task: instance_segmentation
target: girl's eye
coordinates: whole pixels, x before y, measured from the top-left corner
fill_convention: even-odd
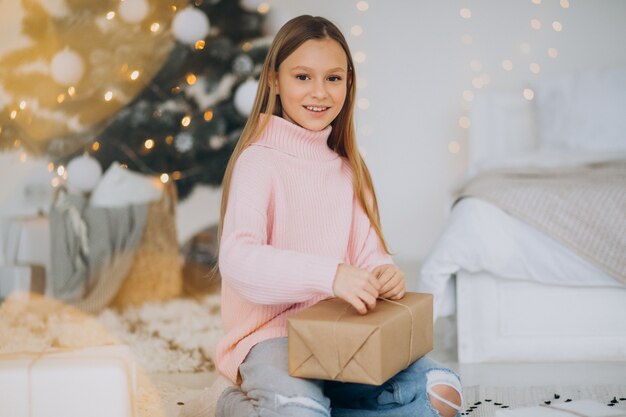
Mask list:
[[[306,80],[307,77],[308,79],[308,75],[304,74],[299,74],[295,76],[297,77],[296,78],[300,80]]]
[[[341,77],[337,76],[330,76],[329,79],[331,81],[341,81]]]

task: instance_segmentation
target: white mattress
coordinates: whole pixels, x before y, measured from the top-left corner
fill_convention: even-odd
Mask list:
[[[527,280],[554,285],[597,287],[625,287],[625,285],[606,273],[600,270],[565,247],[522,221],[515,218],[493,205],[477,198],[464,198],[452,210],[447,226],[422,267],[421,276],[417,285],[417,291],[432,293],[435,298],[435,317],[451,315],[455,312],[455,299],[451,276],[462,269],[473,273],[484,271],[503,278],[515,280]]]

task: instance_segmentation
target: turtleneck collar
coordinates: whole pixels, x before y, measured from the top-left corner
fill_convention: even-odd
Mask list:
[[[271,115],[267,126],[258,139],[254,144],[269,147],[283,152],[295,157],[308,160],[331,160],[339,157],[333,150],[328,147],[327,142],[332,129],[331,125],[319,131],[315,131],[309,130],[287,120],[275,115]],[[260,114],[260,123],[267,114]]]

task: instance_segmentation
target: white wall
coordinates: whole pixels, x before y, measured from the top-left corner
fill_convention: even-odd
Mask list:
[[[626,0],[572,0],[569,9],[563,9],[557,0],[543,0],[538,6],[529,0],[418,1],[414,0],[369,0],[369,10],[363,13],[355,8],[356,0],[319,0],[313,1],[271,0],[274,20],[279,21],[304,13],[325,16],[339,25],[349,42],[353,53],[364,52],[367,60],[356,65],[357,75],[368,83],[357,95],[370,101],[370,107],[357,112],[359,139],[376,185],[385,233],[398,262],[407,263],[422,261],[444,226],[449,189],[466,167],[466,131],[459,127],[458,118],[466,114],[468,107],[462,100],[462,90],[472,90],[471,79],[486,72],[492,81],[483,89],[521,91],[528,82],[561,73],[588,68],[626,64],[626,51],[621,40],[626,39]],[[200,189],[179,207],[179,235],[182,242],[204,226],[217,222],[220,190]],[[16,189],[15,175],[2,175],[0,179],[0,190]],[[461,144],[460,153],[450,154],[447,146],[453,139]],[[503,59],[510,59],[514,65],[513,71],[505,72],[500,65]],[[473,14],[469,21],[460,17],[459,9],[463,7],[469,8]],[[529,62],[538,62],[542,71],[536,75],[528,71]],[[350,28],[357,24],[363,27],[364,33],[357,37],[350,34]],[[476,73],[469,66],[471,60],[480,60],[483,69]],[[556,59],[549,58],[546,53],[548,47],[555,47],[560,52]],[[553,20],[561,21],[564,30],[557,33],[550,27]],[[542,28],[536,32],[529,24],[534,17],[540,20]],[[473,43],[465,46],[460,39],[465,33],[473,36]],[[531,49],[529,54],[521,53],[521,42],[529,42]],[[28,170],[29,162],[18,165]],[[4,156],[0,163],[5,164],[9,156]]]
[[[622,40],[626,38],[626,2],[621,0],[572,0],[568,9],[561,8],[558,0],[543,0],[539,6],[528,0],[427,1],[423,0],[368,0],[369,8],[365,13],[356,9],[356,1],[315,0],[310,1],[271,0],[270,4],[286,17],[305,13],[324,16],[339,25],[350,44],[353,55],[359,51],[366,52],[366,61],[356,65],[357,75],[366,79],[367,86],[359,90],[359,97],[368,99],[371,107],[357,112],[359,140],[375,181],[386,236],[398,260],[410,263],[424,259],[444,226],[449,189],[467,167],[466,131],[458,126],[458,118],[468,113],[462,97],[463,90],[472,90],[471,78],[486,72],[492,81],[482,89],[517,91],[521,92],[526,83],[560,73],[601,66],[626,64],[626,51]],[[453,140],[460,142],[461,151],[455,155],[448,152],[448,143]],[[350,28],[358,23],[365,30],[361,36],[350,35]],[[511,72],[504,71],[500,63],[508,58],[515,64]],[[473,12],[471,19],[463,19],[458,11],[465,6]],[[527,67],[532,62],[539,63],[541,72],[533,75]],[[470,61],[478,59],[483,69],[475,73],[470,67]],[[530,43],[531,51],[527,56],[519,49],[522,42]],[[464,33],[473,36],[472,45],[466,45],[460,41]],[[557,48],[559,55],[555,59],[547,57],[548,47]],[[538,19],[542,25],[540,30],[531,29],[530,19]],[[551,26],[553,20],[561,21],[562,32],[555,32]]]

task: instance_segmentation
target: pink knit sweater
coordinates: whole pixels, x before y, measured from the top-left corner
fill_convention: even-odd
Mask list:
[[[254,345],[266,339],[287,336],[287,317],[333,295],[333,284],[338,265],[344,263],[370,270],[379,265],[393,263],[390,256],[382,250],[376,234],[353,192],[352,173],[349,163],[326,145],[332,126],[320,131],[310,131],[277,116],[271,116],[269,124],[257,141],[243,151],[236,163],[233,172],[227,210],[225,214],[219,254],[219,265],[222,278],[222,320],[225,334],[217,346],[216,365],[219,371],[234,382],[238,382],[238,368]]]

